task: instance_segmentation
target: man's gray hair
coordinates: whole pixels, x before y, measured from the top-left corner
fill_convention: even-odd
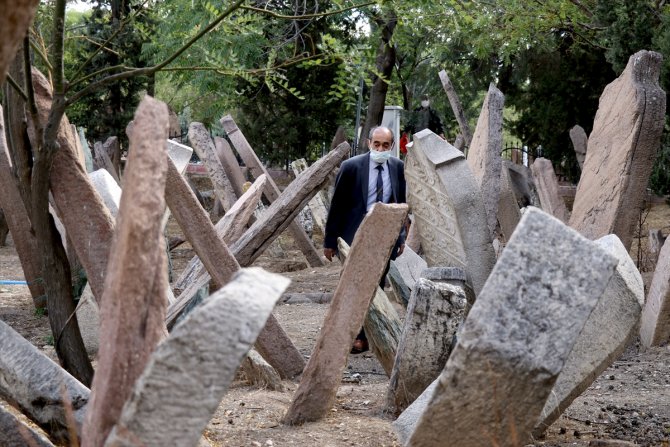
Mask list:
[[[392,130],[385,126],[374,126],[370,129],[369,133],[368,138],[371,142],[372,138],[372,136],[375,130],[379,129],[380,128],[385,129],[389,131],[392,137],[391,143],[393,144],[395,141],[395,136]]]

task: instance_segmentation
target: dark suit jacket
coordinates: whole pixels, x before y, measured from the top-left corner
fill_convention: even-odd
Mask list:
[[[342,163],[336,180],[334,192],[327,219],[323,247],[337,249],[337,238],[342,237],[350,246],[358,228],[366,214],[368,189],[370,154],[366,153],[351,158]],[[387,161],[392,191],[390,203],[406,203],[406,187],[404,173],[404,163],[399,159],[392,157]],[[404,227],[396,246],[405,243]]]

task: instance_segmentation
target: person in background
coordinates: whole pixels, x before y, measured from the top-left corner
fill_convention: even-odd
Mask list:
[[[429,129],[434,133],[445,139],[443,126],[440,118],[436,111],[430,107],[430,100],[428,95],[422,95],[421,106],[415,109],[412,117],[408,125],[407,131],[412,135],[425,129]]]

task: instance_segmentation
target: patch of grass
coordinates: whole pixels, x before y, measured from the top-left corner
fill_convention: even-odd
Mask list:
[[[47,312],[46,306],[42,308],[35,308],[34,311],[34,315],[40,317],[45,316]]]
[[[54,339],[53,335],[49,335],[45,337],[45,344],[50,346],[54,346]]]

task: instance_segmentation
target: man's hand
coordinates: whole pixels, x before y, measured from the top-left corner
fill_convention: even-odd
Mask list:
[[[332,262],[332,258],[337,252],[337,250],[332,248],[324,248],[323,252],[325,257],[327,258],[327,260]]]
[[[403,253],[405,246],[405,244],[401,244],[399,247],[396,257],[399,257]]]

